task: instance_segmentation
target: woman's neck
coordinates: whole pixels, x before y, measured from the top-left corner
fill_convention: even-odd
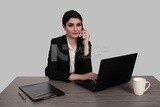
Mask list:
[[[75,47],[77,43],[77,39],[73,38],[72,38],[67,35],[67,39],[72,48],[74,48]]]

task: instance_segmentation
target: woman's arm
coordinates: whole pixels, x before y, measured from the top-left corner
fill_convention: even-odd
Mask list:
[[[85,36],[85,39],[81,41],[82,40],[78,41],[82,43],[83,44],[79,47],[77,48],[81,48],[84,50],[80,52],[79,52],[78,60],[78,64],[77,68],[79,69],[76,69],[76,73],[80,74],[84,74],[87,73],[92,72],[92,68],[91,55],[91,44],[89,40],[90,35],[89,34],[84,28],[82,32],[83,36]]]
[[[85,38],[82,42],[83,42],[84,48],[84,56],[86,56],[90,53],[89,42],[90,35],[83,27],[83,31],[82,32],[84,33],[82,33]]]
[[[82,74],[74,74],[74,73],[69,76],[69,80],[73,81],[78,80],[93,80],[93,81],[97,79],[97,74],[96,74],[92,72],[88,72],[90,73]]]
[[[45,75],[49,77],[49,79],[59,80],[69,82],[69,81],[68,79],[71,74],[69,73],[68,72],[66,68],[67,67],[61,64],[61,66],[58,65],[57,58],[58,60],[58,55],[57,51],[58,47],[55,41],[53,40],[55,39],[52,39],[49,52],[48,57],[48,64],[46,68],[45,69]],[[64,70],[62,71],[60,71],[59,68],[60,67]],[[59,63],[63,63],[65,61],[59,61]],[[52,50],[55,49],[57,50]],[[63,60],[62,58],[61,60]]]

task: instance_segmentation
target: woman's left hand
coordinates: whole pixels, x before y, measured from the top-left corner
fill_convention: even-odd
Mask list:
[[[84,45],[84,46],[88,45],[88,43],[90,36],[88,32],[88,31],[83,28],[82,35],[83,33],[84,39],[83,41],[82,41]]]

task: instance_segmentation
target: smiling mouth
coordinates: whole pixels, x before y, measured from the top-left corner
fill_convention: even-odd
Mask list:
[[[71,33],[74,35],[78,35],[78,33]]]

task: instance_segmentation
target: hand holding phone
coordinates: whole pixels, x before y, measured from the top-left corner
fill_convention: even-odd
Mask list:
[[[82,39],[80,40],[84,40],[88,37],[86,37],[84,28],[82,28],[82,31],[79,35],[79,37]]]
[[[82,40],[86,39],[86,37],[87,36],[83,35],[83,33],[80,33],[79,36]]]
[[[90,35],[89,34],[86,30],[87,29],[82,28],[82,30],[79,36],[82,41],[82,42],[84,46],[84,54],[85,56],[89,54],[90,52],[89,43],[89,39]]]

